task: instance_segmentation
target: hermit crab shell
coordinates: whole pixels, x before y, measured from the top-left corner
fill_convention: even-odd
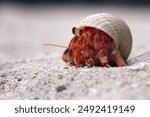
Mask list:
[[[102,13],[98,13],[100,14],[96,14],[85,17],[81,22],[82,23],[78,26],[79,28],[83,26],[87,26],[96,28],[101,30],[108,34],[114,41],[116,44],[117,49],[120,53],[124,59],[125,60],[127,59],[131,51],[132,47],[132,38],[131,33],[126,23],[120,18],[110,14]]]

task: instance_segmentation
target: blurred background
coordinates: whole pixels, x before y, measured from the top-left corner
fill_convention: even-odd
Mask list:
[[[149,45],[150,41],[149,36],[150,38],[150,1],[148,0],[89,0],[1,0],[0,3],[0,61],[15,60],[26,58],[30,58],[39,57],[45,55],[49,56],[52,54],[54,55],[58,53],[60,57],[65,48],[47,47],[43,47],[42,44],[47,43],[51,43],[63,45],[67,46],[73,36],[72,33],[72,27],[76,26],[84,17],[91,14],[104,12],[107,13],[111,13],[118,16],[122,17],[129,26],[131,30],[133,37],[133,47],[132,52],[130,58],[134,58],[133,57],[150,50],[150,46]]]

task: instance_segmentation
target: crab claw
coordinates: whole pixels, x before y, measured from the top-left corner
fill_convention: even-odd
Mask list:
[[[62,58],[65,62],[68,62],[73,63],[72,59],[71,61],[72,55],[72,50],[69,48],[67,48],[64,52]]]
[[[105,49],[101,49],[98,53],[99,59],[102,66],[110,67],[108,60],[108,57],[106,56]]]

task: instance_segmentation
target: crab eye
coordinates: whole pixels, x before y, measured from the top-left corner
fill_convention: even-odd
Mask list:
[[[82,35],[83,34],[83,30],[81,28],[79,31],[79,35]]]
[[[75,27],[73,27],[72,32],[74,35],[81,36],[83,34],[83,30],[81,29],[79,29]]]
[[[76,27],[73,27],[72,29],[72,33],[75,34]]]

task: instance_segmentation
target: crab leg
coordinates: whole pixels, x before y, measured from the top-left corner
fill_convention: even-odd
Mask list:
[[[117,65],[118,66],[126,66],[126,64],[124,60],[120,54],[121,53],[117,52],[114,48],[111,54],[112,57]]]
[[[105,51],[106,50],[102,49],[98,52],[99,59],[102,66],[110,67],[110,65],[108,63],[108,58],[105,53]]]

